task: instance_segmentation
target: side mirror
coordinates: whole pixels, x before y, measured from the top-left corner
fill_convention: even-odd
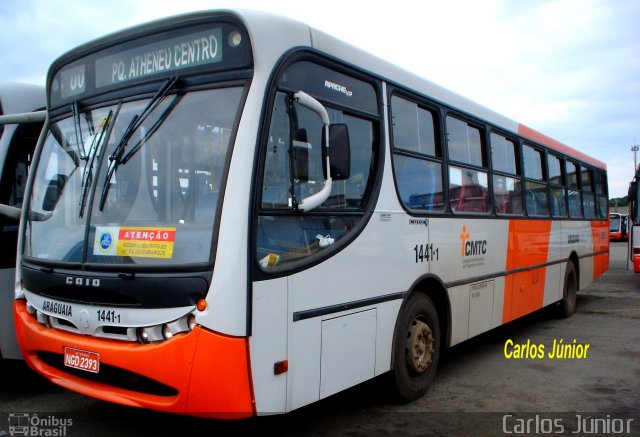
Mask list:
[[[330,177],[334,180],[345,180],[350,178],[350,144],[348,128],[346,124],[331,124],[329,127],[329,147],[328,154],[330,166]],[[326,165],[327,159],[327,149],[323,146],[323,168],[325,180],[328,178]],[[322,136],[322,145],[327,144],[326,139],[325,129],[323,129]]]

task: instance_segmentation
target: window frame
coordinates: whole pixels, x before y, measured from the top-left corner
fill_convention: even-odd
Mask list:
[[[383,87],[380,80],[359,70],[329,59],[315,52],[304,49],[290,52],[288,57],[282,59],[271,76],[271,82],[264,100],[252,179],[253,195],[250,221],[251,225],[249,257],[253,276],[256,280],[271,279],[290,275],[311,268],[344,249],[356,239],[373,216],[374,208],[380,194],[385,158],[385,137],[384,108],[382,103]],[[346,76],[371,86],[374,100],[370,105],[375,105],[375,113],[343,104],[339,101],[323,98],[317,95],[310,94],[326,107],[340,111],[344,114],[369,121],[372,125],[372,160],[370,170],[372,177],[368,187],[364,192],[361,207],[347,211],[330,208],[319,208],[312,211],[302,213],[291,208],[262,208],[262,195],[269,135],[275,101],[278,93],[293,93],[300,90],[305,91],[304,86],[296,89],[281,83],[282,75],[295,64],[303,62],[310,63],[332,73]],[[259,218],[268,216],[279,216],[287,218],[304,217],[359,217],[354,226],[341,238],[325,249],[305,257],[278,266],[272,269],[263,269],[258,258],[258,248]]]
[[[394,182],[394,186],[398,201],[403,209],[412,215],[418,216],[431,215],[441,215],[449,212],[448,192],[445,187],[447,187],[445,151],[442,135],[442,113],[439,107],[429,102],[410,94],[406,93],[399,89],[390,89],[387,96],[389,104],[388,107],[388,112],[390,152],[392,165],[392,175]],[[424,209],[412,208],[403,202],[398,180],[396,155],[411,159],[433,163],[440,166],[440,181],[442,188],[442,208],[438,209]],[[395,142],[393,116],[393,98],[402,99],[417,106],[417,108],[428,112],[432,115],[434,131],[435,156],[424,153],[417,152],[402,148],[397,148]]]
[[[524,198],[524,185],[523,181],[522,152],[521,144],[518,138],[503,131],[491,128],[489,132],[489,142],[488,149],[490,160],[490,185],[491,201],[497,217],[522,217],[525,215]],[[520,211],[512,213],[498,212],[496,205],[495,180],[496,176],[514,179],[519,184],[520,204]],[[512,143],[514,147],[515,169],[515,173],[495,169],[493,159],[493,143],[492,139],[493,135],[501,137],[506,141]]]

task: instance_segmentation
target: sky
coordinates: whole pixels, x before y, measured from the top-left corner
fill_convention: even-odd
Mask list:
[[[158,18],[197,10],[235,7],[268,11],[298,20],[335,36],[605,162],[608,168],[610,197],[623,197],[634,174],[634,154],[630,147],[640,143],[640,0],[286,0],[179,0],[111,0],[104,2],[85,0],[0,0],[0,82],[13,81],[44,85],[48,67],[56,58],[72,48],[109,33]]]

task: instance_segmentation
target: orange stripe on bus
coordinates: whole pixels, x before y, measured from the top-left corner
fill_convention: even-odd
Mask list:
[[[593,249],[594,253],[605,251],[608,252],[596,255],[593,257],[593,280],[595,280],[607,271],[609,266],[609,226],[607,221],[601,221],[597,222],[592,222],[592,233]]]
[[[509,231],[506,268],[508,271],[547,263],[552,221],[548,220],[537,221],[529,220],[511,220],[509,224]],[[505,288],[503,310],[503,324],[543,307],[546,269],[544,267],[511,274],[505,278]]]
[[[579,160],[583,161],[596,167],[603,170],[606,170],[606,164],[564,144],[539,132],[520,123],[518,129],[518,134],[524,137],[556,150],[557,151]]]

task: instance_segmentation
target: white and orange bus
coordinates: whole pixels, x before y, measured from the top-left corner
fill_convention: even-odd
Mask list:
[[[628,237],[628,214],[613,213],[609,213],[610,229],[610,241],[617,240],[615,241],[626,240]]]
[[[45,90],[43,86],[14,83],[1,83],[0,88],[0,204],[15,208],[16,214],[0,215],[0,359],[20,359],[21,355],[16,338],[13,319],[13,307],[15,283],[16,252],[18,235],[19,211],[23,203],[27,181],[28,170],[44,120],[45,112],[25,117],[19,117],[25,113],[43,110],[45,106]]]
[[[627,222],[628,230],[627,228],[628,247],[627,266],[636,273],[640,273],[640,189],[638,189],[638,184],[640,180],[640,168],[636,169],[636,173],[630,184],[628,194],[629,213]]]
[[[21,226],[15,308],[19,341],[28,365],[57,384],[106,401],[176,413],[234,418],[291,411],[387,372],[398,396],[408,401],[422,396],[433,379],[441,350],[554,303],[565,317],[575,311],[576,293],[608,269],[608,210],[605,164],[301,23],[257,12],[215,11],[175,17],[132,28],[89,43],[61,56],[48,71],[46,136],[37,150]]]

